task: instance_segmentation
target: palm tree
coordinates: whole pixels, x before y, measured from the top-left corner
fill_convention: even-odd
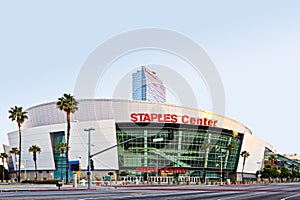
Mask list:
[[[4,168],[4,160],[9,156],[5,153],[0,153],[0,156],[2,160],[2,166],[3,164],[2,169],[2,182],[4,182],[4,175],[5,177]]]
[[[210,142],[207,140],[205,140],[202,145],[202,149],[203,149],[205,154],[203,166],[202,171],[202,183],[206,182],[205,181],[205,167],[207,167],[207,164],[208,160],[207,162],[209,151],[209,150],[211,146]]]
[[[227,164],[226,169],[227,167],[226,175],[228,180],[228,174],[229,176],[228,172],[229,164],[231,157],[233,151],[237,149],[236,148],[234,144],[230,143],[230,145],[229,143],[227,147],[228,149],[228,155]]]
[[[244,182],[244,176],[243,176],[246,159],[250,156],[250,153],[247,151],[243,151],[243,153],[242,151],[240,155],[243,157],[243,161],[242,174],[242,182]]]
[[[17,149],[19,148],[13,147],[9,152],[9,153],[14,154],[15,162],[16,176],[18,178],[17,163],[17,155],[21,154],[19,153],[21,152]]]
[[[67,136],[66,161],[66,183],[69,183],[69,178],[68,180],[69,175],[68,171],[69,157],[69,144],[71,125],[70,121],[71,117],[71,114],[75,113],[78,109],[78,104],[79,104],[74,97],[70,94],[64,94],[63,97],[58,98],[57,107],[59,110],[64,111],[66,112],[67,122]]]
[[[16,107],[11,107],[9,111],[8,111],[10,115],[9,114],[9,119],[13,120],[11,121],[16,121],[18,126],[19,134],[19,150],[21,150],[21,125],[26,121],[24,120],[28,119],[27,112],[23,111],[23,109],[22,107],[14,106]],[[20,182],[20,178],[21,170],[20,165],[21,167],[20,162],[19,164],[18,167],[18,174],[19,174],[18,178],[18,182]],[[22,161],[21,160],[21,152],[19,152],[19,162]]]
[[[33,146],[29,147],[29,152],[32,152],[33,154],[33,159],[35,166],[35,178],[37,181],[37,161],[36,163],[37,159],[37,153],[40,154],[41,150],[41,148],[40,147],[36,145],[31,145]]]
[[[56,145],[56,150],[60,151],[61,155],[64,155],[67,148],[67,144],[62,142]]]
[[[63,158],[64,155],[67,148],[67,144],[62,142],[58,144],[57,143],[56,147],[55,147],[57,151],[60,151],[61,157],[62,158]],[[63,160],[62,160],[61,169],[61,180],[63,180],[62,170],[63,164]]]

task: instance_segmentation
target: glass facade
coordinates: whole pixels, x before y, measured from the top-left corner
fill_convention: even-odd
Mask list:
[[[143,180],[147,180],[151,176],[171,176],[177,179],[189,176],[202,178],[206,180],[215,181],[220,180],[220,170],[222,169],[224,179],[226,179],[227,173],[235,172],[241,146],[242,135],[238,133],[238,136],[234,137],[232,131],[216,128],[210,128],[202,126],[194,126],[188,125],[184,127],[179,127],[173,124],[165,124],[163,128],[159,125],[155,126],[155,123],[147,124],[140,124],[140,126],[133,128],[128,122],[127,123],[117,124],[117,137],[118,143],[131,139],[131,141],[118,147],[120,169],[119,176],[130,176],[143,177]]]
[[[153,102],[165,102],[166,100],[166,95],[165,86],[164,86],[162,81],[158,78],[156,74],[148,69],[144,66],[142,66],[140,71],[139,69],[136,73],[132,73],[132,99],[135,100],[141,100]]]
[[[56,148],[57,145],[61,143],[65,143],[65,133],[63,132],[53,132],[55,133],[50,133],[50,135],[52,146],[54,158],[55,165],[54,178],[56,180],[66,180],[66,157],[65,155],[61,155],[61,151],[57,149]]]

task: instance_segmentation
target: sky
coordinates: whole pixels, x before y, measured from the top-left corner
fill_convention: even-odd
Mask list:
[[[219,0],[205,1],[198,0],[182,1],[169,0],[136,1],[132,0],[124,1],[80,1],[76,0],[56,1],[12,1],[0,1],[0,65],[1,69],[0,78],[1,103],[0,108],[0,139],[3,143],[8,144],[7,133],[17,129],[16,122],[12,123],[8,118],[8,108],[17,105],[26,108],[46,102],[55,101],[66,92],[73,93],[80,70],[88,56],[101,44],[117,35],[133,30],[151,27],[175,31],[188,37],[203,48],[214,64],[222,81],[226,98],[225,115],[244,124],[252,130],[253,134],[275,146],[279,153],[300,153],[298,128],[300,108],[299,80],[300,64],[300,2],[295,0],[279,1],[274,0],[256,1],[223,1]],[[94,96],[98,98],[112,98],[112,92],[121,79],[133,72],[142,64],[169,66],[182,75],[194,92],[200,109],[212,110],[211,97],[203,79],[196,76],[191,66],[178,57],[158,50],[140,50],[121,57],[113,63],[99,82]],[[168,88],[168,103],[178,103],[178,94],[172,93],[172,88]],[[130,98],[130,90],[127,97]]]

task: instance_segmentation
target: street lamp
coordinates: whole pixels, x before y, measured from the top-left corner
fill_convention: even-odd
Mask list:
[[[220,177],[221,181],[220,184],[222,187],[223,183],[223,157],[222,148],[216,145],[216,149],[219,150],[220,150],[220,154],[222,155],[218,156],[218,158],[221,158],[220,167]]]
[[[257,162],[258,166],[258,176],[257,174],[258,181],[260,181],[261,173],[260,175],[261,171],[261,168],[262,164],[261,166],[262,162]]]
[[[222,152],[221,151],[221,156],[217,156],[221,158],[220,169],[220,176],[221,182],[220,184],[222,187],[223,183],[223,176],[222,178],[223,174],[223,170],[222,166],[223,158]]]
[[[91,131],[93,131],[96,129],[92,128],[87,128],[89,129],[85,129],[83,130],[88,132],[88,174],[87,172],[88,178],[88,189],[90,189],[91,185],[91,168],[90,164],[91,156]]]

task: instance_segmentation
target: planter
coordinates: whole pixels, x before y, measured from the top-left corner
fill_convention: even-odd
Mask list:
[[[178,181],[178,185],[182,185],[184,183],[180,181],[179,183]]]
[[[196,182],[196,185],[201,185],[201,182]]]
[[[174,182],[170,181],[169,180],[168,185],[172,185],[173,183]]]

